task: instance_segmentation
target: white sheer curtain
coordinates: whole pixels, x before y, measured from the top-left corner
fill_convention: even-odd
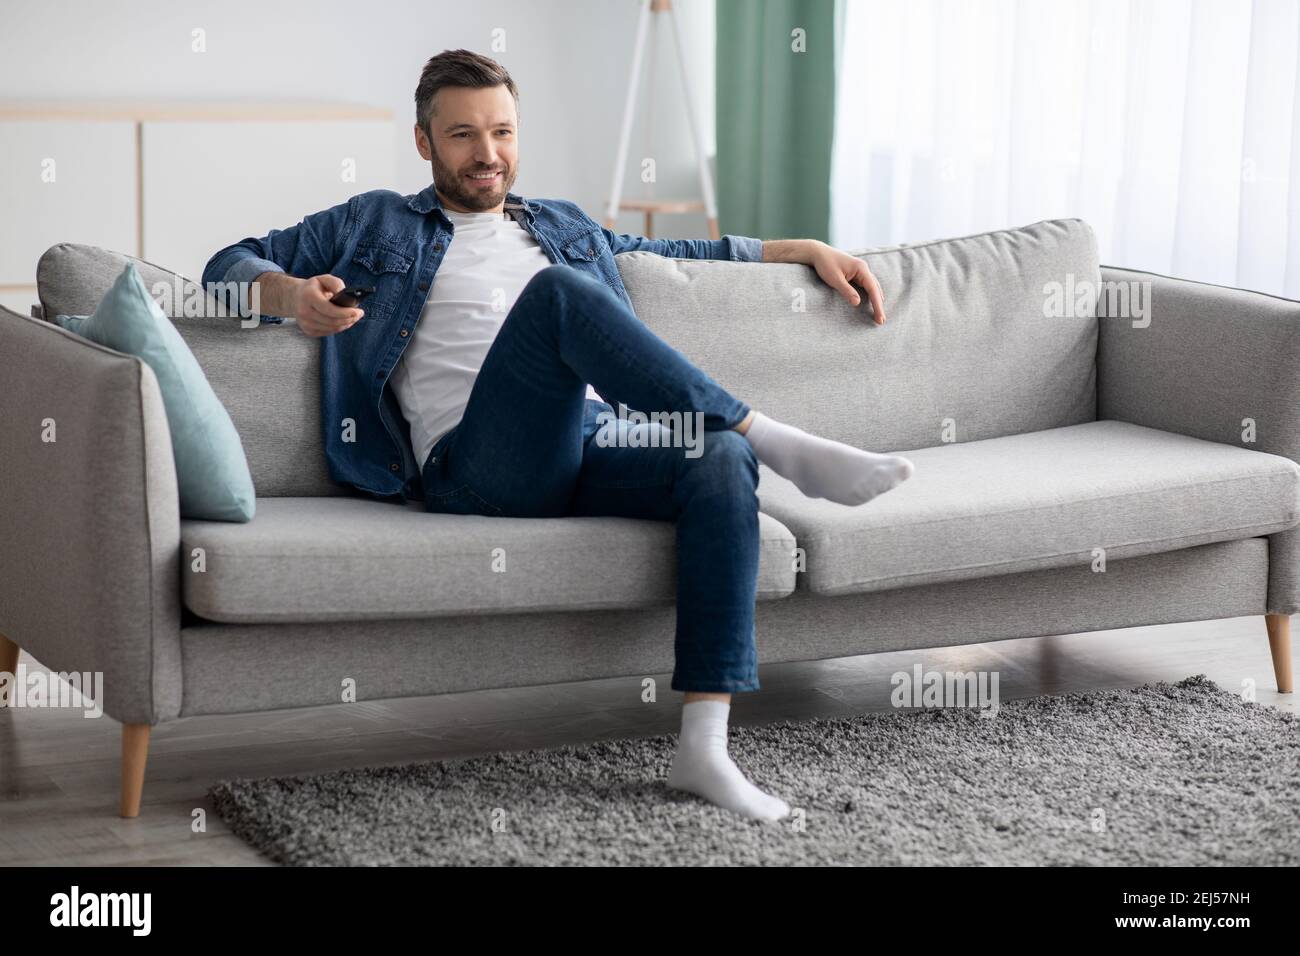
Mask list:
[[[1102,262],[1300,298],[1300,1],[1291,0],[842,0],[844,27],[837,96],[832,184],[832,241],[847,249],[955,236],[1059,217],[1080,217],[1095,229]]]

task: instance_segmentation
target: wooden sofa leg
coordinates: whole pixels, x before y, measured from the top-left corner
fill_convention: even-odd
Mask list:
[[[134,818],[139,815],[151,727],[147,724],[124,724],[122,728],[121,803],[121,818]]]
[[[1278,692],[1292,693],[1292,676],[1290,616],[1285,614],[1266,614],[1266,624]]]
[[[0,672],[6,672],[11,674],[16,674],[20,652],[19,646],[3,635],[0,635]],[[0,706],[7,706],[13,689],[15,689],[12,678],[8,685],[11,689],[0,691]]]

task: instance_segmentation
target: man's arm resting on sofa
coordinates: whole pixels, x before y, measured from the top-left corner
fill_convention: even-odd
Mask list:
[[[806,239],[766,240],[728,234],[717,240],[692,240],[654,239],[628,234],[617,234],[601,226],[603,235],[615,255],[632,251],[646,251],[672,258],[727,260],[731,261],[796,263],[812,266],[822,280],[855,307],[861,304],[861,296],[854,287],[855,283],[867,292],[876,324],[883,325],[886,319],[882,288],[863,260],[843,252],[819,240]]]
[[[614,256],[625,252],[641,251],[650,252],[669,258],[733,261],[761,261],[762,251],[762,241],[753,238],[728,234],[717,240],[650,238],[633,234],[618,234],[606,227],[601,227],[602,233]]]
[[[806,239],[762,241],[762,261],[806,264],[813,267],[824,282],[839,293],[854,307],[860,304],[861,298],[854,285],[861,286],[867,293],[877,324],[882,325],[885,321],[883,294],[879,283],[864,261],[818,240]]]

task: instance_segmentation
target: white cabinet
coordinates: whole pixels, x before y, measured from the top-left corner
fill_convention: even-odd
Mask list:
[[[0,303],[24,314],[35,300],[36,263],[41,253],[57,242],[90,243],[133,255],[197,279],[210,255],[234,241],[296,224],[305,215],[338,203],[361,191],[392,187],[394,130],[389,110],[348,104],[45,102],[0,102]]]
[[[144,259],[198,280],[211,254],[234,242],[298,223],[304,216],[339,203],[362,191],[393,187],[392,122],[358,120],[281,122],[263,121],[212,123],[194,122],[145,123],[143,133],[144,204]]]
[[[130,252],[136,249],[137,182],[135,172],[136,133],[134,123],[121,121],[102,122],[62,120],[28,121],[0,120],[0,253],[0,287],[33,283],[37,259],[49,246],[61,241],[95,244]]]

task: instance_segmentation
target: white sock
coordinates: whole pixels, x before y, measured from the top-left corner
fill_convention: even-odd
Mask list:
[[[746,436],[758,459],[778,474],[790,480],[808,497],[823,498],[846,505],[859,505],[891,489],[912,475],[915,469],[911,461],[903,456],[874,454],[836,441],[823,438],[755,412]]]
[[[727,725],[730,703],[714,700],[697,700],[683,705],[681,734],[667,782],[670,787],[691,792],[730,811],[752,818],[774,820],[788,815],[791,809],[783,800],[765,793],[754,786],[732,760],[727,751]]]

